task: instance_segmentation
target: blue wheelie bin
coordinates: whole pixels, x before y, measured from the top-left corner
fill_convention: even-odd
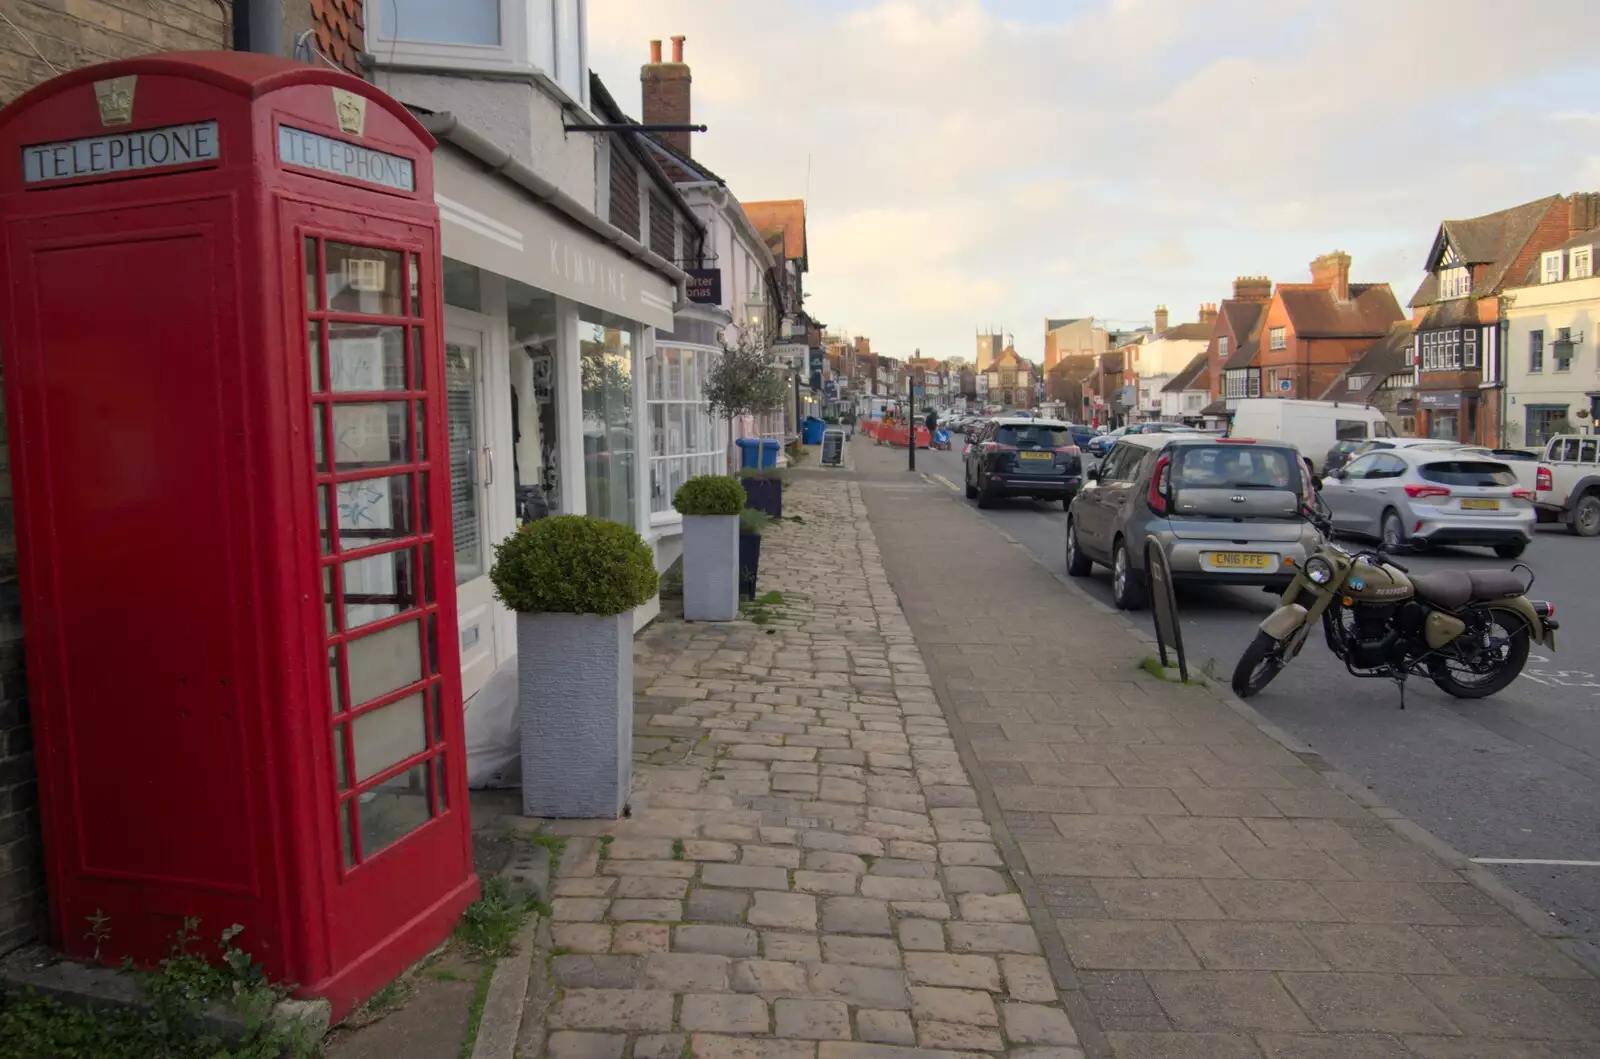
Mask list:
[[[821,445],[826,424],[824,420],[816,417],[806,417],[803,421],[803,442],[808,445]]]

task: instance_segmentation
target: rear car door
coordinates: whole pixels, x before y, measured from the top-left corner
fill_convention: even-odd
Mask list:
[[[1139,481],[1155,450],[1145,446],[1123,441],[1114,449],[1112,455],[1117,457],[1112,478],[1108,481],[1103,476],[1100,490],[1101,516],[1101,551],[1109,557],[1116,536],[1131,516],[1130,507],[1139,500]]]
[[[1333,528],[1339,533],[1363,534],[1368,532],[1363,517],[1357,512],[1357,484],[1365,478],[1378,456],[1374,451],[1354,458],[1345,466],[1343,475],[1324,478],[1320,491],[1323,499],[1331,511]]]
[[[1352,504],[1357,522],[1355,532],[1372,537],[1380,537],[1384,512],[1407,499],[1401,484],[1408,468],[1404,460],[1392,452],[1380,452],[1373,455],[1371,464],[1362,478],[1354,483],[1352,494]]]

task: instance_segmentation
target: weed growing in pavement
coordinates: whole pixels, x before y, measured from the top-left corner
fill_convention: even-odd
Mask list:
[[[1159,659],[1152,657],[1146,657],[1139,662],[1139,668],[1156,679],[1168,683],[1186,684],[1192,686],[1200,686],[1202,681],[1193,678],[1186,682],[1179,679],[1179,670],[1175,667],[1163,667]],[[1211,659],[1207,664],[1211,667],[1211,671],[1201,668],[1206,677],[1214,677],[1215,660]]]
[[[686,851],[686,847],[684,841],[680,838],[675,838],[672,842],[671,849],[672,859],[681,861],[685,859]]]
[[[289,990],[268,980],[258,962],[233,943],[244,928],[235,924],[220,933],[221,966],[214,966],[194,948],[199,938],[199,919],[186,918],[170,944],[168,955],[150,973],[135,972],[146,1002],[140,1007],[104,1006],[77,1008],[37,994],[0,994],[0,1039],[9,1055],[78,1059],[276,1059],[286,1056],[302,1059],[316,1054],[319,1046],[304,1030],[273,1025],[269,1014]],[[224,1005],[243,1019],[243,1034],[227,1041],[202,1021],[209,1005]],[[89,919],[97,946],[110,936],[109,918],[98,912]]]
[[[526,913],[534,910],[539,902],[538,894],[530,894],[521,898],[514,897],[507,882],[502,877],[492,877],[484,883],[482,896],[465,910],[454,934],[471,956],[491,961],[508,954]]]
[[[480,973],[468,1014],[468,1031],[460,1050],[460,1059],[472,1059],[491,980],[494,969],[493,961],[485,965]]]
[[[603,835],[598,837],[598,847],[597,856],[599,861],[603,862],[609,858],[609,848],[616,838],[610,835]]]
[[[561,836],[538,832],[531,834],[524,834],[522,839],[531,845],[544,848],[548,853],[553,866],[559,862],[564,853],[567,843],[567,839]]]
[[[110,938],[109,917],[99,908],[93,914],[84,917],[89,926],[88,932],[84,935],[85,939],[91,941],[94,945],[94,950],[90,961],[98,966],[101,962],[101,954],[103,945]]]

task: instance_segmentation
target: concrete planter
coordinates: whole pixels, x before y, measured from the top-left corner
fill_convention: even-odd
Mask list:
[[[518,661],[523,807],[524,815],[561,818],[618,818],[629,797],[631,774],[633,655],[632,614],[627,612],[609,617],[567,613],[517,614]]]
[[[683,521],[683,581],[684,617],[691,621],[733,621],[738,612],[739,520],[737,515],[713,515],[709,516],[684,516]]]

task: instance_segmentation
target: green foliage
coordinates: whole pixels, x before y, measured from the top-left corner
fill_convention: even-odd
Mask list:
[[[576,613],[609,616],[629,611],[655,595],[658,585],[653,553],[637,532],[627,526],[587,516],[550,516],[527,524],[495,546],[495,560],[489,574],[499,601],[520,613]]]
[[[523,898],[514,897],[506,880],[497,876],[486,881],[479,899],[467,908],[456,928],[455,936],[471,956],[481,959],[496,959],[509,953],[516,934],[520,928],[524,917],[539,901],[536,893]]]
[[[745,508],[740,514],[740,533],[745,534],[751,534],[759,536],[773,520],[764,512],[751,508]]]
[[[174,937],[167,957],[150,974],[136,973],[146,1001],[140,1008],[114,1005],[69,1006],[36,994],[0,993],[0,1054],[36,1059],[279,1059],[290,1056],[302,1059],[316,1054],[319,1045],[302,1034],[271,1024],[268,1016],[287,990],[268,982],[259,964],[233,943],[244,928],[235,925],[220,933],[220,966],[211,965],[194,947],[198,939],[199,921],[190,917]],[[201,1021],[211,1003],[230,1008],[242,1018],[245,1032],[238,1039],[225,1040]],[[109,936],[106,917],[98,913],[90,919],[97,944]]]
[[[775,467],[767,467],[763,468],[740,468],[739,477],[743,479],[770,480],[784,481],[785,477],[784,469]]]
[[[724,345],[722,356],[716,357],[708,373],[703,389],[704,397],[714,414],[730,419],[742,415],[761,416],[778,410],[787,398],[790,382],[787,372],[771,355],[765,346],[745,334],[735,345]]]
[[[723,475],[702,475],[690,478],[680,487],[674,497],[673,506],[681,514],[687,516],[718,516],[737,515],[746,505],[748,499],[744,487],[734,478]]]

